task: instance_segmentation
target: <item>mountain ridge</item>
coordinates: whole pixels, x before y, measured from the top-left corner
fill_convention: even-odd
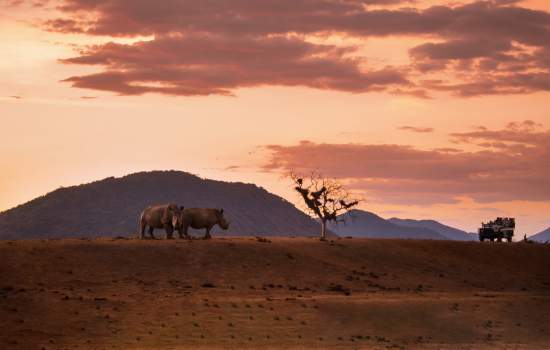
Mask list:
[[[527,237],[531,240],[544,243],[550,241],[550,227],[529,237]]]
[[[386,220],[388,221],[401,226],[411,227],[424,228],[430,229],[438,233],[451,240],[468,241],[476,240],[478,235],[461,230],[455,228],[441,223],[435,220],[430,219],[426,220],[404,219],[394,217]]]
[[[87,237],[130,235],[137,233],[139,213],[146,207],[152,204],[175,202],[186,207],[207,207],[224,208],[227,218],[232,222],[228,231],[223,231],[217,227],[213,230],[213,234],[242,235],[261,235],[286,236],[290,235],[315,236],[319,234],[320,228],[316,222],[285,199],[275,195],[256,185],[239,182],[229,182],[206,179],[181,171],[160,171],[140,172],[116,178],[110,177],[84,184],[60,188],[20,205],[0,213],[0,239],[43,238]],[[191,230],[192,235],[203,234],[203,231]],[[156,230],[157,235],[161,232]]]
[[[339,220],[345,222],[341,224],[328,223],[328,228],[337,235],[344,236],[360,237],[381,238],[395,238],[418,239],[430,239],[445,240],[446,237],[431,229],[401,226],[390,222],[375,214],[364,210],[354,209],[347,213],[339,216]]]

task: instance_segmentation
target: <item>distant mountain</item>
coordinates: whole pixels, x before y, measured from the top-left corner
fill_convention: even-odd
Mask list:
[[[346,222],[337,224],[331,223],[327,226],[330,230],[340,236],[366,237],[379,238],[396,238],[419,239],[432,239],[445,240],[446,237],[431,229],[423,228],[401,226],[388,221],[370,212],[359,210],[353,210],[348,213],[340,216],[339,219],[342,219]]]
[[[407,219],[391,218],[387,220],[392,223],[400,226],[420,228],[424,228],[429,229],[438,233],[450,240],[467,241],[477,240],[477,235],[475,234],[460,230],[440,223],[434,220],[417,220]]]
[[[152,204],[173,202],[186,207],[206,207],[223,208],[227,219],[231,221],[229,231],[223,231],[216,226],[214,234],[244,235],[299,236],[318,236],[320,229],[319,224],[298,209],[288,201],[252,184],[234,183],[202,179],[191,174],[175,171],[156,171],[138,173],[119,178],[113,177],[87,184],[59,189],[10,210],[0,213],[0,239],[47,238],[113,236],[125,236],[138,233],[138,220],[141,210]],[[194,230],[189,230],[193,235],[198,233]],[[156,230],[157,236],[161,232]]]
[[[534,241],[541,242],[546,243],[544,242],[550,241],[550,228],[549,228],[545,230],[529,237],[529,239]]]

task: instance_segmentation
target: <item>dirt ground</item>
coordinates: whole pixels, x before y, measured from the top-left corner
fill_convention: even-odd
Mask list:
[[[101,239],[95,240],[40,240],[0,242],[0,349],[312,349],[550,349],[550,246],[521,243],[510,244],[411,240],[343,239],[325,242],[310,238],[269,238],[266,243],[253,238],[216,238],[210,241]]]

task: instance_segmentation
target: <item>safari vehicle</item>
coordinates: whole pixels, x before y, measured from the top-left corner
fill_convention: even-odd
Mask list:
[[[489,239],[490,241],[494,241],[495,239],[500,243],[504,238],[510,243],[514,234],[515,224],[515,218],[505,218],[499,217],[495,220],[480,224],[483,225],[478,229],[479,235],[479,240],[483,242],[485,239]]]

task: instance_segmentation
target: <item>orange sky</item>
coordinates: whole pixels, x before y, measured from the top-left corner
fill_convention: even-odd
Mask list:
[[[120,52],[140,41],[163,44],[157,27],[154,34],[131,28],[133,34],[73,33],[66,29],[45,30],[43,19],[72,18],[73,13],[54,10],[51,2],[43,8],[33,7],[32,2],[0,1],[0,115],[4,132],[0,144],[0,210],[7,209],[59,187],[145,170],[178,169],[210,178],[255,183],[294,202],[298,199],[289,189],[289,181],[280,177],[287,168],[268,166],[274,155],[288,164],[299,159],[300,141],[307,140],[316,145],[326,144],[329,153],[311,162],[313,168],[347,180],[373,183],[411,181],[411,186],[423,186],[400,202],[390,190],[356,187],[355,191],[366,191],[362,207],[385,217],[432,218],[473,232],[482,220],[509,215],[518,216],[518,232],[532,234],[550,226],[550,198],[526,187],[524,196],[499,196],[494,187],[488,194],[471,183],[456,182],[465,193],[452,190],[432,193],[425,188],[428,180],[439,186],[442,180],[425,174],[413,179],[388,173],[372,175],[368,170],[371,145],[397,145],[419,151],[429,151],[440,148],[458,148],[464,152],[493,152],[490,159],[509,149],[478,146],[483,141],[495,142],[490,135],[475,136],[474,143],[457,143],[449,134],[473,132],[479,125],[496,132],[510,130],[508,123],[529,120],[541,125],[532,129],[521,126],[515,134],[538,139],[537,143],[519,142],[526,145],[514,159],[525,159],[530,172],[497,180],[509,186],[550,176],[546,154],[550,126],[548,82],[538,81],[550,72],[538,57],[520,63],[534,65],[520,77],[515,75],[513,66],[501,62],[500,72],[454,68],[462,61],[454,59],[445,71],[419,71],[415,64],[438,64],[437,55],[421,44],[472,40],[472,33],[459,34],[461,27],[451,27],[444,38],[435,33],[356,34],[356,30],[377,31],[378,27],[337,29],[329,35],[313,29],[289,42],[277,41],[273,45],[262,31],[252,43],[236,41],[227,50],[235,50],[216,60],[211,56],[192,55],[193,64],[209,68],[192,80],[192,88],[228,89],[232,96],[211,92],[207,95],[154,91],[133,95],[120,95],[120,87],[98,85],[86,78],[91,74],[140,66],[164,47],[151,46],[144,57],[139,56],[132,63],[119,61],[116,66],[62,63],[60,59],[83,57],[96,60],[106,55],[128,60],[128,53]],[[309,48],[324,59],[319,73],[309,58],[304,61],[313,66],[295,66],[294,60],[279,65],[287,56],[239,65],[250,45],[258,45],[257,54],[273,49],[282,55],[299,53],[307,45],[333,45],[337,48],[356,46],[356,50],[343,56],[339,52],[325,47]],[[538,42],[527,34],[509,40],[505,30],[495,30],[495,42],[529,43],[529,50],[550,51],[550,44]],[[342,165],[332,157],[342,157],[339,145],[360,144],[359,158]],[[387,9],[398,11],[401,6],[415,6],[419,12],[435,4],[455,8],[472,2],[424,1],[419,4],[398,4]],[[188,88],[167,78],[155,77],[156,81],[132,82],[127,86]],[[250,33],[226,35],[206,36],[201,32],[198,37],[218,40],[204,50],[218,48],[236,37],[249,39]],[[532,0],[504,6],[532,10],[550,11],[549,2]],[[529,17],[524,25],[517,19],[518,33],[533,31],[527,26],[537,21]],[[81,77],[88,88],[74,87],[63,79]],[[233,58],[239,73],[235,77],[222,65]],[[457,159],[438,153],[433,155],[444,166]],[[422,133],[399,129],[404,126],[430,128],[434,131]],[[119,43],[115,51],[107,51],[100,45],[111,41]],[[355,171],[353,162],[366,162],[366,173]],[[478,94],[480,79],[495,81]],[[505,61],[500,52],[482,53],[492,59]],[[205,27],[204,31],[233,31],[232,23],[222,29]],[[227,79],[221,82],[206,75],[210,70]],[[280,145],[282,151],[275,155],[266,145]],[[333,23],[311,23],[331,31]],[[404,74],[412,83],[401,83],[396,75]],[[419,98],[415,90],[424,90],[430,98]],[[487,14],[499,13],[501,5],[494,5]],[[256,65],[264,67],[269,76],[253,69]],[[337,174],[339,167],[349,169],[349,174]],[[414,47],[423,47],[415,57],[410,50]],[[370,78],[379,82],[365,89]],[[522,79],[529,73],[538,74],[536,78]],[[416,31],[417,23],[402,31]],[[475,82],[475,89],[460,85]],[[357,76],[362,72],[377,72],[373,75]],[[154,58],[161,62],[169,52]],[[437,78],[446,84],[426,82]],[[85,45],[99,45],[95,52]],[[478,158],[467,157],[463,162],[471,162]],[[476,164],[462,164],[467,170]],[[423,161],[411,166],[427,166]],[[173,57],[185,55],[185,49]],[[472,48],[469,44],[460,54]]]

